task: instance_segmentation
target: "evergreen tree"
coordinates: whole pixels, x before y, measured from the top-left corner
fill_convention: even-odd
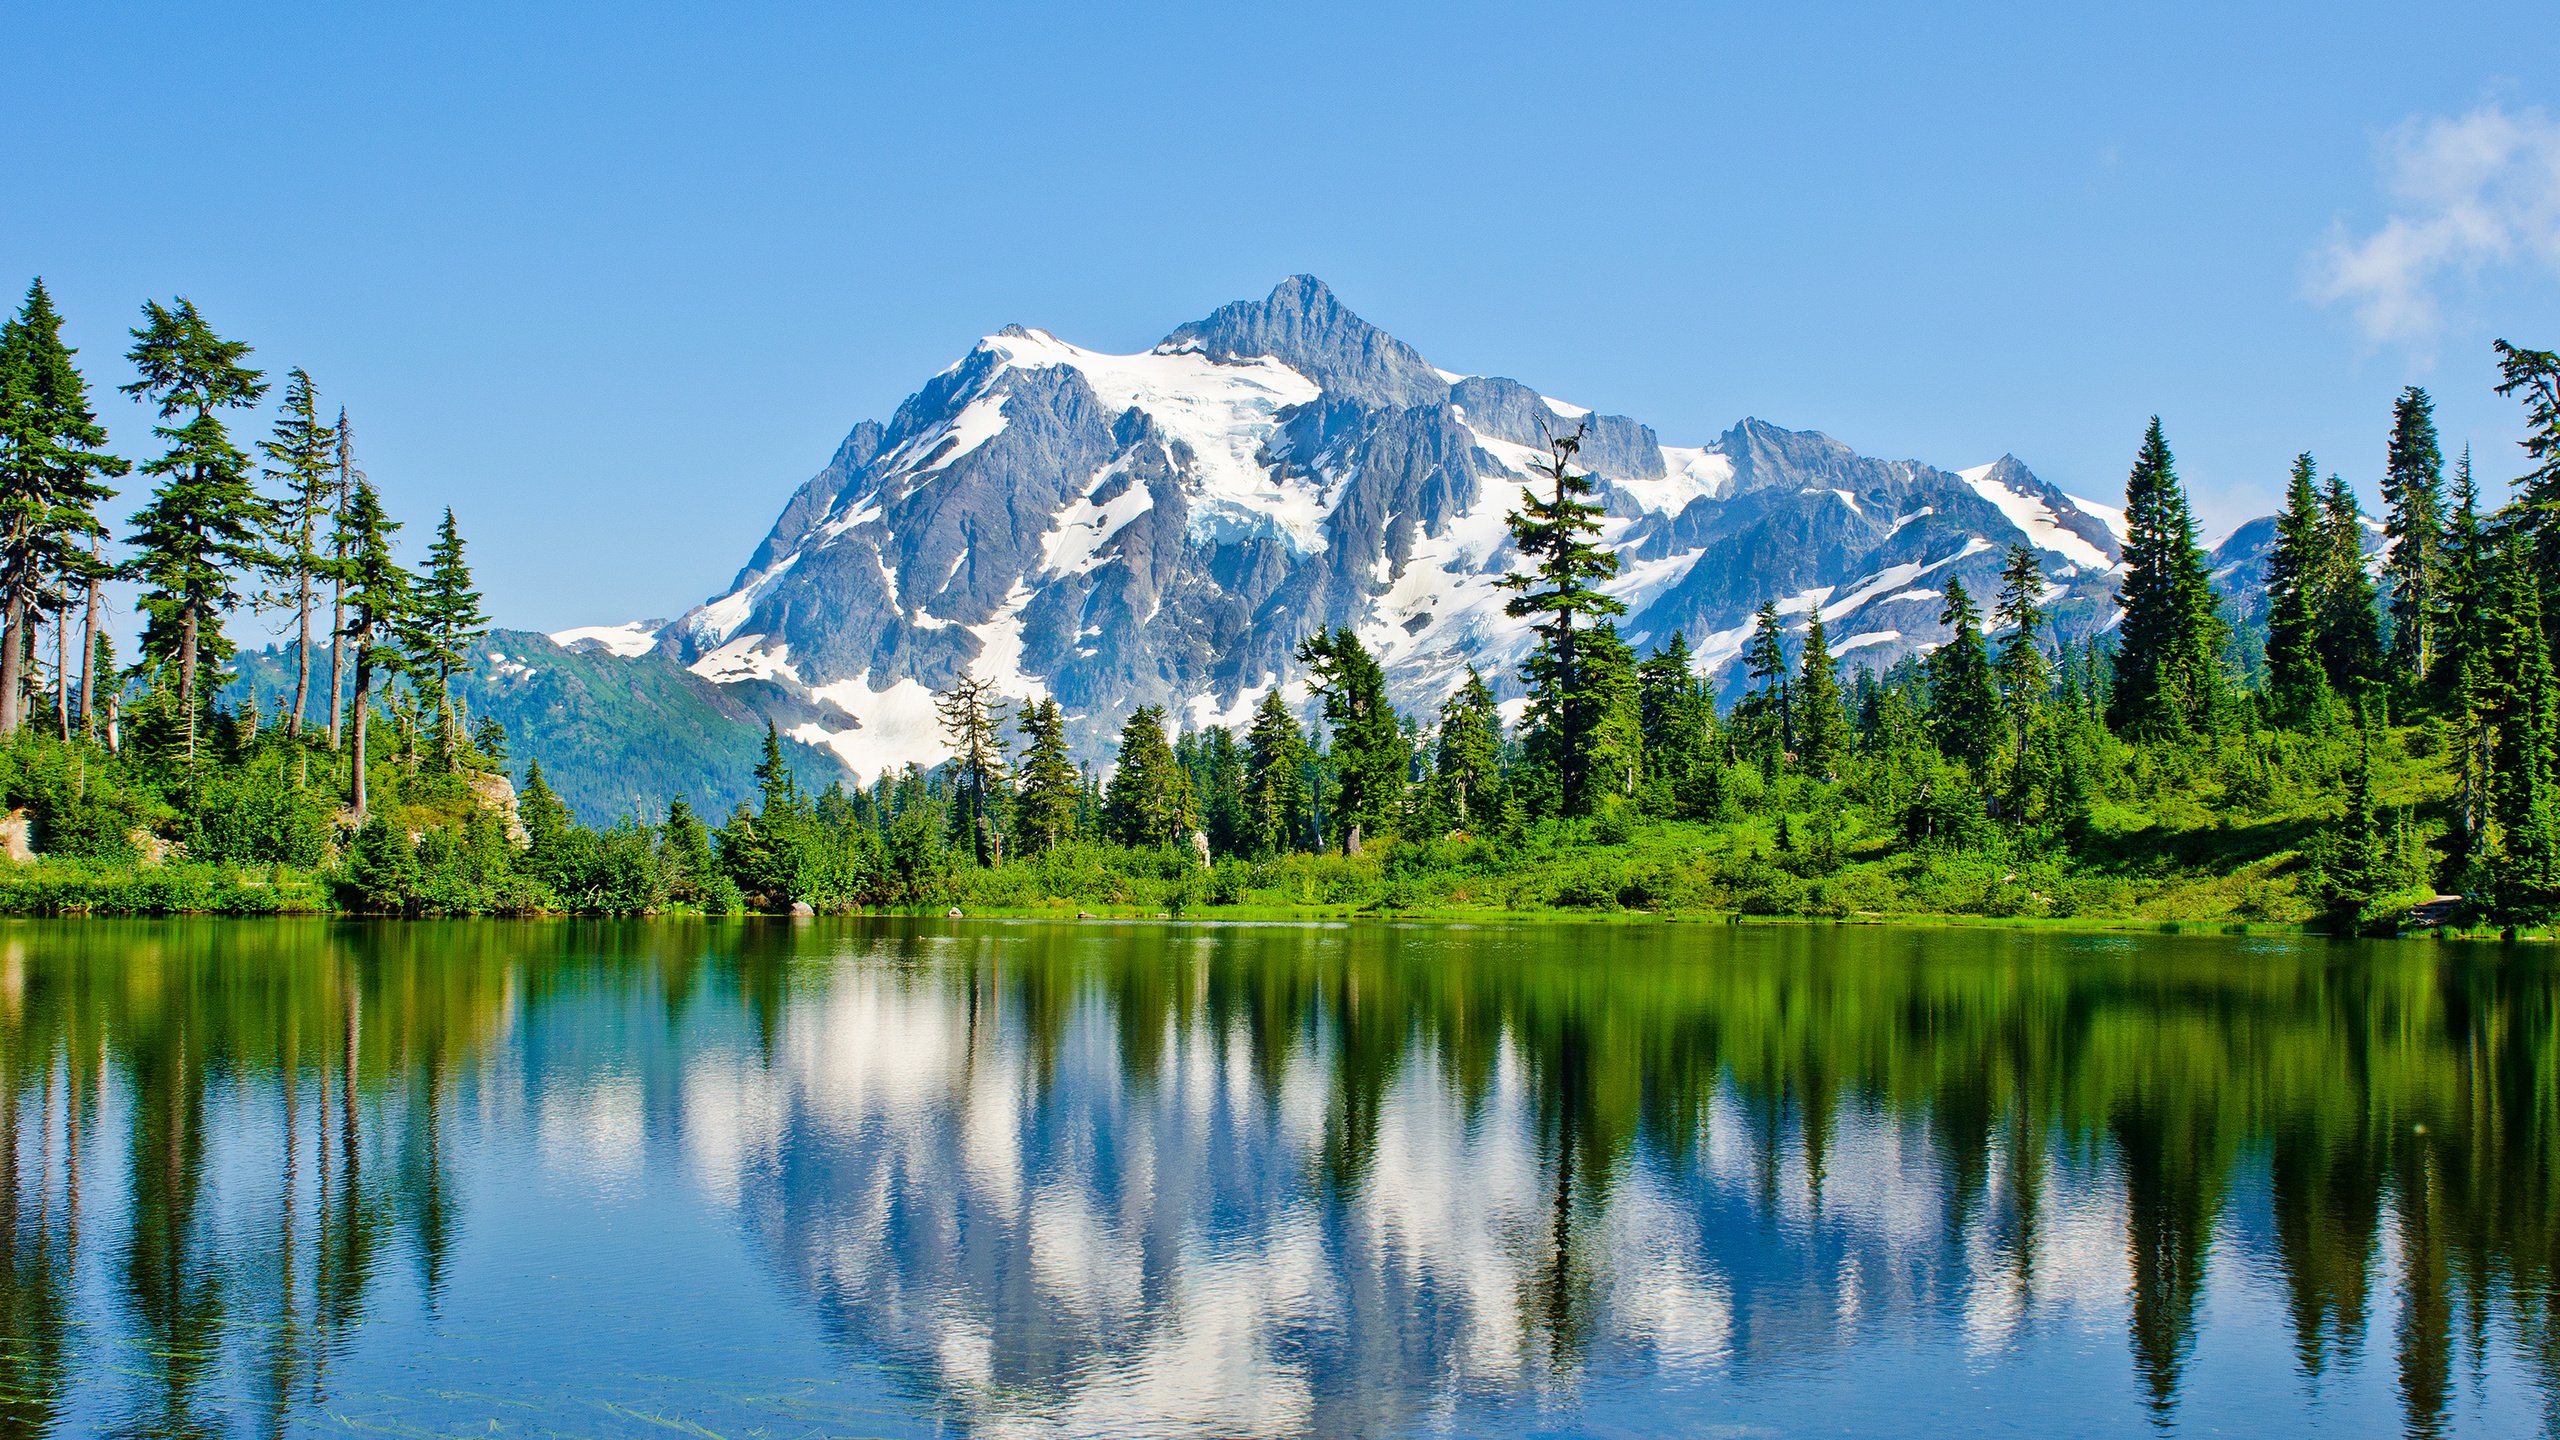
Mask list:
[[[2001,749],[2001,706],[1977,610],[1960,579],[1949,578],[1939,622],[1951,628],[1951,638],[1929,654],[1926,664],[1929,681],[1929,729],[1941,752],[1968,767],[1978,778],[1989,775],[1993,758]]]
[[[413,673],[434,679],[439,764],[449,770],[454,763],[459,721],[452,692],[452,677],[467,672],[469,648],[487,632],[488,619],[465,557],[465,547],[451,508],[444,512],[415,587],[414,600],[400,635]]]
[[[2269,607],[2267,658],[2270,689],[2280,718],[2297,725],[2309,722],[2324,712],[2330,692],[2327,666],[2321,650],[2322,619],[2329,609],[2324,587],[2330,554],[2313,457],[2307,452],[2296,457],[2289,481],[2285,508],[2278,517],[2276,539],[2265,568]]]
[[[2024,544],[2012,544],[2007,554],[1994,620],[2005,635],[1996,663],[1998,684],[2009,720],[2012,748],[2023,746],[2034,713],[2044,703],[2051,675],[2039,638],[2046,616],[2041,604],[2045,582],[2036,552]]]
[[[2323,531],[2326,547],[2319,647],[2331,687],[2341,693],[2358,693],[2366,681],[2379,678],[2379,647],[2374,587],[2363,556],[2364,524],[2356,497],[2342,479],[2332,474],[2322,498]]]
[[[1782,753],[1795,750],[1795,731],[1789,668],[1784,641],[1784,623],[1774,601],[1767,601],[1758,611],[1752,636],[1741,655],[1753,694],[1751,716],[1773,725],[1776,746]]]
[[[1820,779],[1832,778],[1848,758],[1850,737],[1840,689],[1819,608],[1811,613],[1795,690],[1794,705],[1798,763],[1804,774]]]
[[[1655,808],[1665,813],[1691,814],[1717,765],[1714,702],[1694,670],[1694,657],[1682,633],[1676,630],[1667,642],[1642,664],[1639,677],[1640,715],[1644,736],[1646,772],[1655,796]]]
[[[192,411],[186,424],[154,428],[169,448],[141,469],[160,480],[145,508],[133,516],[131,572],[145,587],[141,603],[148,619],[142,645],[147,658],[176,664],[187,762],[192,768],[197,753],[197,678],[201,659],[230,653],[220,628],[221,613],[240,599],[234,579],[269,563],[260,541],[265,505],[248,481],[248,457],[233,444],[216,411],[254,405],[268,390],[260,372],[241,364],[250,347],[215,336],[190,301],[180,297],[170,307],[147,301],[129,358],[140,376],[122,391],[153,400],[164,423]]]
[[[1566,814],[1588,814],[1599,789],[1594,772],[1610,721],[1609,700],[1586,672],[1582,638],[1586,627],[1625,613],[1625,605],[1596,587],[1618,571],[1618,557],[1594,544],[1604,507],[1585,498],[1594,490],[1592,477],[1573,468],[1584,432],[1579,426],[1572,435],[1551,438],[1549,459],[1536,467],[1552,484],[1547,499],[1524,488],[1521,508],[1506,516],[1513,542],[1533,570],[1506,574],[1496,584],[1518,592],[1505,607],[1512,617],[1538,616],[1536,643],[1522,673],[1529,694],[1528,745],[1534,761],[1553,778],[1558,806]]]
[[[1244,761],[1232,733],[1225,726],[1211,726],[1199,731],[1187,732],[1176,742],[1175,753],[1195,797],[1201,826],[1213,854],[1224,856],[1245,853],[1251,845],[1243,791]]]
[[[1015,810],[1019,849],[1046,855],[1075,834],[1081,777],[1067,746],[1062,710],[1053,698],[1024,705],[1019,728],[1026,741]]]
[[[752,772],[760,797],[759,816],[769,819],[795,809],[800,802],[794,771],[782,747],[776,722],[768,718],[767,733],[763,740],[759,759]]]
[[[2219,701],[2218,657],[2223,631],[2203,554],[2195,542],[2193,521],[2158,419],[2154,416],[2127,484],[2127,528],[2119,602],[2124,611],[2114,663],[2112,702],[2119,728],[2142,739],[2165,738],[2189,733],[2209,723]]]
[[[1275,686],[1258,704],[1246,738],[1245,800],[1247,838],[1257,854],[1273,854],[1305,849],[1312,827],[1312,799],[1307,778],[1309,747],[1300,727]]]
[[[345,593],[346,621],[336,641],[350,648],[354,664],[352,781],[352,806],[358,818],[368,810],[368,740],[374,685],[380,673],[399,674],[405,658],[396,641],[410,609],[412,581],[392,556],[391,537],[402,527],[386,515],[370,482],[358,480],[347,512],[342,560],[331,561]]]
[[[2482,645],[2494,560],[2477,513],[2477,491],[2468,446],[2456,466],[2455,502],[2444,545],[2444,605],[2435,666],[2429,677],[2437,702],[2453,712],[2461,738],[2456,812],[2457,839],[2466,855],[2474,852],[2485,821],[2484,804],[2487,755],[2476,703],[2488,678],[2482,660]]]
[[[331,637],[327,734],[330,748],[337,751],[341,742],[342,667],[346,648],[337,638],[345,633],[346,567],[349,551],[348,509],[357,483],[366,477],[355,465],[351,424],[342,406],[335,426],[337,482],[333,497],[329,543],[331,590]]]
[[[2526,411],[2527,435],[2520,443],[2534,467],[2516,481],[2515,511],[2519,527],[2534,540],[2534,559],[2547,596],[2560,580],[2560,353],[2520,349],[2501,339],[2494,344],[2502,379],[2495,392],[2502,396],[2521,399]],[[2547,623],[2553,607],[2544,606]]]
[[[1487,828],[1499,815],[1501,720],[1492,692],[1472,665],[1463,683],[1445,699],[1440,709],[1434,775],[1453,828],[1473,832]]]
[[[2391,591],[2390,611],[2392,626],[2390,668],[2395,675],[2414,679],[2429,674],[2435,663],[2436,630],[2443,604],[2442,456],[2430,398],[2422,388],[2407,387],[2395,404],[2383,491],[2387,511],[2386,532],[2390,545],[2384,578]]]
[[[308,373],[299,367],[289,370],[281,410],[272,438],[259,444],[266,462],[261,473],[281,491],[268,511],[267,548],[276,566],[274,576],[280,588],[267,598],[271,603],[292,609],[296,621],[295,658],[297,680],[287,722],[288,736],[301,735],[311,672],[310,652],[316,601],[316,582],[330,558],[321,552],[321,519],[334,507],[336,428],[319,418],[315,391]]]
[[[1586,769],[1590,805],[1595,808],[1605,799],[1633,800],[1643,777],[1644,737],[1637,661],[1613,622],[1605,622],[1585,631],[1582,645],[1583,685],[1589,728]]]
[[[1001,863],[1002,835],[997,788],[1002,783],[1007,745],[1000,733],[1001,703],[993,682],[965,675],[935,699],[945,735],[955,751],[953,763],[958,792],[951,816],[954,824],[966,837],[972,859],[980,868]]]
[[[33,614],[40,608],[60,610],[73,583],[93,589],[103,567],[95,557],[102,530],[95,507],[115,494],[102,480],[128,472],[127,463],[105,452],[106,434],[90,407],[87,386],[75,363],[76,351],[61,340],[62,321],[40,279],[31,283],[20,312],[0,327],[0,612],[0,735],[15,734],[23,720],[24,666]]]
[[[1347,853],[1359,854],[1364,841],[1381,837],[1393,828],[1403,809],[1409,753],[1398,717],[1388,701],[1384,671],[1348,627],[1319,632],[1300,644],[1296,657],[1310,668],[1310,686],[1322,701],[1324,719],[1333,731],[1331,758],[1338,785],[1328,818],[1335,843]]]
[[[2386,853],[2372,784],[2372,748],[2374,721],[2368,713],[2359,728],[2359,746],[2347,777],[2345,810],[2339,825],[2316,840],[2314,884],[2332,929],[2350,935],[2362,930],[2369,907],[2389,888]],[[2358,710],[2365,713],[2369,708],[2360,698]]]
[[[669,898],[678,902],[695,904],[712,913],[734,908],[735,890],[721,894],[722,878],[711,846],[709,833],[683,796],[670,801],[667,818],[660,830],[660,856]]]
[[[2502,567],[2503,583],[2489,629],[2495,696],[2495,737],[2489,789],[2498,838],[2489,862],[2492,919],[2511,928],[2546,924],[2560,911],[2560,795],[2554,795],[2555,683],[2534,567],[2525,556],[2510,550]]]
[[[1165,735],[1166,714],[1161,707],[1147,706],[1136,709],[1124,726],[1115,769],[1105,789],[1105,824],[1112,840],[1135,849],[1184,845],[1197,824],[1193,795]]]

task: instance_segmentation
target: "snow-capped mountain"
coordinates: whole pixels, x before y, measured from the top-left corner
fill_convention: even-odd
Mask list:
[[[1426,715],[1474,664],[1506,695],[1530,634],[1493,582],[1516,562],[1505,525],[1549,433],[1586,426],[1580,461],[1600,478],[1628,636],[1640,649],[1683,629],[1706,672],[1726,686],[1758,605],[1774,598],[1799,630],[1817,609],[1844,663],[1882,666],[1936,642],[1945,581],[1959,575],[1987,607],[2006,547],[2022,539],[2040,554],[2063,633],[2097,629],[2110,614],[2121,515],[2043,483],[2012,457],[1962,470],[1863,457],[1825,436],[1747,419],[1704,445],[1666,445],[1646,424],[1549,398],[1514,380],[1449,373],[1351,312],[1319,281],[1303,275],[1176,330],[1142,354],[1110,355],[1016,326],[987,337],[907,400],[887,422],[857,424],[825,468],[800,487],[728,591],[664,626],[593,627],[554,638],[627,654],[649,645],[715,683],[777,683],[834,719],[802,722],[797,737],[832,749],[859,772],[943,755],[930,695],[965,673],[992,679],[1009,694],[1060,699],[1086,751],[1100,753],[1134,706],[1165,703],[1189,724],[1239,723],[1271,686],[1302,697],[1294,648],[1320,626],[1353,625],[1386,665],[1401,705]]]

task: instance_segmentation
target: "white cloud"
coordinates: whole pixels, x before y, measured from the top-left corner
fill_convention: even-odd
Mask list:
[[[2560,124],[2537,107],[2513,111],[2486,105],[2463,116],[2414,118],[2393,129],[2380,146],[2381,183],[2392,201],[2391,213],[2378,229],[2361,236],[2342,230],[2313,257],[2309,294],[2320,303],[2348,303],[2367,336],[2376,341],[2424,342],[2440,325],[2438,287],[2447,277],[2472,275],[2488,266],[2539,263],[2560,271]]]

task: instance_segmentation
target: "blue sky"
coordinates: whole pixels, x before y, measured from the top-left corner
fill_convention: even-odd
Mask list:
[[[1962,467],[2010,451],[2071,492],[2115,498],[2147,415],[2159,411],[2210,530],[2267,508],[2292,454],[2307,447],[2372,495],[2392,395],[2406,382],[2433,389],[2451,446],[2471,439],[2491,478],[2516,472],[2514,407],[2489,395],[2491,338],[2560,347],[2560,30],[2513,6],[2153,6],[2094,20],[2058,6],[931,6],[73,6],[0,1],[11,68],[0,111],[0,288],[45,275],[101,390],[123,380],[124,333],[143,298],[183,293],[275,369],[299,363],[354,414],[366,464],[421,541],[437,505],[457,508],[501,623],[542,628],[676,613],[725,585],[787,496],[859,417],[880,416],[981,334],[1013,320],[1123,351],[1302,270],[1448,369],[1506,374],[1698,444],[1747,414],[1830,432],[1866,452]],[[145,452],[144,413],[110,396],[106,414],[126,454]]]

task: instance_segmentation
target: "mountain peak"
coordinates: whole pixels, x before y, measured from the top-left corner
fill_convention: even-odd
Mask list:
[[[1319,278],[1301,273],[1284,279],[1261,301],[1233,301],[1201,320],[1177,328],[1157,347],[1161,352],[1197,351],[1218,359],[1249,359],[1267,356],[1282,361],[1337,396],[1394,410],[1446,401],[1449,386],[1416,350],[1353,313]]]

